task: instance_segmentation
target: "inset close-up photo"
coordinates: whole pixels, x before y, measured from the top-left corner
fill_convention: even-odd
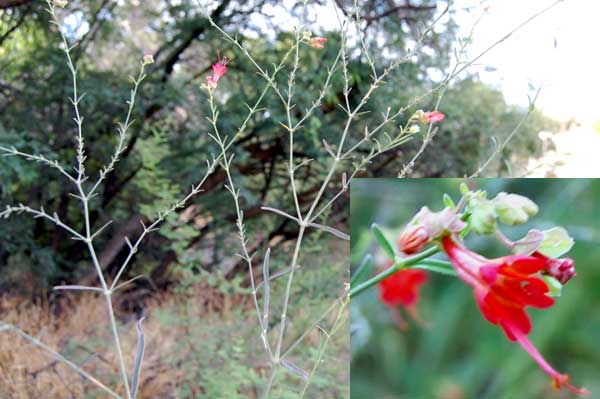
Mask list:
[[[597,266],[600,232],[600,182],[590,179],[356,179],[351,186],[351,325],[351,399],[380,398],[563,398],[592,397],[599,392],[600,352],[597,345],[600,327],[599,305],[600,270]]]

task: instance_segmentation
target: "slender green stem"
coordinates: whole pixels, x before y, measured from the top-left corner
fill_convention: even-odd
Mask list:
[[[437,259],[426,259],[412,266],[412,268],[421,269],[441,274],[457,277],[457,273],[450,262]]]
[[[124,361],[123,351],[122,350],[115,316],[114,311],[112,304],[112,300],[111,295],[107,292],[105,293],[106,305],[108,310],[110,321],[110,325],[115,345],[115,349],[118,355],[119,367],[124,386],[126,392],[127,398],[133,398],[131,394],[131,390],[129,384],[127,373]]]
[[[355,296],[375,285],[386,278],[400,270],[416,264],[429,257],[435,254],[440,250],[438,246],[434,246],[413,256],[405,258],[397,258],[392,266],[370,279],[350,289],[349,294],[350,298]]]

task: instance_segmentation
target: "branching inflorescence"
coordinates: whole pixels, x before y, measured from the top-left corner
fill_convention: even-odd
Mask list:
[[[204,176],[189,192],[185,197],[159,213],[153,222],[147,225],[141,221],[142,232],[135,241],[125,240],[129,248],[129,252],[112,281],[108,281],[100,266],[94,240],[111,222],[93,231],[93,222],[90,218],[90,204],[106,177],[115,167],[123,151],[128,131],[133,124],[132,115],[138,89],[146,77],[145,67],[153,62],[152,56],[148,55],[143,56],[137,77],[131,77],[132,84],[126,117],[118,126],[118,141],[110,161],[99,172],[95,181],[91,182],[85,168],[86,155],[85,150],[83,117],[80,113],[79,106],[85,95],[78,92],[77,69],[70,54],[74,46],[70,44],[61,29],[61,25],[56,13],[56,7],[65,8],[67,1],[47,0],[47,10],[51,17],[51,22],[59,28],[68,68],[72,78],[72,95],[70,99],[73,109],[77,132],[75,139],[77,151],[75,173],[71,172],[57,161],[49,159],[42,155],[24,153],[13,147],[0,146],[0,150],[7,156],[20,156],[27,160],[35,161],[57,170],[74,186],[75,193],[70,194],[80,201],[84,223],[83,232],[64,224],[56,213],[47,213],[43,207],[38,210],[26,205],[6,206],[0,213],[0,218],[7,218],[13,214],[28,213],[34,217],[47,219],[71,234],[72,239],[80,241],[85,245],[97,274],[100,286],[61,285],[54,288],[58,290],[66,290],[98,292],[104,296],[109,317],[110,328],[118,360],[122,386],[126,399],[135,399],[141,371],[144,349],[144,337],[140,319],[137,324],[138,340],[134,369],[129,373],[126,367],[113,306],[112,295],[131,281],[119,284],[121,277],[129,265],[145,237],[150,233],[156,230],[159,225],[170,214],[180,209],[195,195],[201,192],[201,187],[220,162],[221,156],[207,162],[207,170]],[[65,364],[111,396],[117,398],[123,397],[78,366],[43,343],[15,326],[3,323],[0,330],[14,332],[47,352],[57,360]]]
[[[322,37],[313,37],[305,26],[306,8],[310,0],[305,0],[295,31],[294,42],[281,61],[271,73],[256,60],[241,42],[214,22],[205,6],[199,3],[213,27],[256,68],[257,74],[266,81],[265,91],[271,89],[280,101],[286,119],[277,122],[289,133],[288,157],[286,167],[289,176],[291,197],[295,208],[289,212],[265,205],[262,209],[293,221],[299,227],[288,266],[276,276],[287,276],[280,315],[273,317],[269,312],[272,302],[269,286],[275,275],[270,272],[271,249],[267,249],[263,259],[263,281],[257,286],[252,264],[256,254],[249,254],[239,193],[231,174],[232,157],[227,158],[226,151],[237,135],[231,138],[219,132],[217,121],[219,114],[215,100],[216,78],[208,76],[206,87],[209,94],[212,115],[208,118],[213,130],[211,136],[221,150],[221,166],[227,174],[227,187],[233,198],[237,212],[237,226],[242,249],[241,257],[248,265],[261,339],[272,369],[262,395],[267,399],[272,391],[275,377],[280,365],[307,380],[300,396],[305,394],[311,377],[318,366],[318,361],[309,373],[291,363],[288,356],[307,335],[308,331],[286,349],[284,345],[292,289],[297,273],[305,236],[310,228],[323,231],[345,240],[350,240],[347,234],[319,220],[348,189],[351,180],[362,171],[378,156],[402,145],[420,132],[420,125],[427,125],[427,130],[423,137],[423,144],[415,156],[399,173],[399,177],[405,177],[436,134],[435,124],[443,120],[445,116],[437,109],[450,82],[463,71],[525,24],[521,24],[472,60],[465,60],[466,42],[461,42],[453,67],[439,84],[415,98],[394,112],[389,108],[382,116],[381,122],[374,127],[366,127],[360,137],[353,137],[357,122],[364,113],[364,108],[394,70],[418,53],[428,35],[449,10],[452,2],[418,38],[413,49],[406,55],[381,68],[376,66],[371,56],[362,32],[358,1],[355,0],[353,17],[341,17],[336,2],[332,1],[339,24],[340,48],[327,73],[322,89],[301,116],[294,118],[292,110],[298,107],[294,99],[296,78],[300,64],[300,46],[307,45],[316,50],[322,49],[328,41]],[[300,206],[296,173],[313,160],[298,163],[294,158],[294,137],[301,133],[303,126],[321,104],[337,73],[341,74],[343,82],[341,109],[347,119],[340,129],[339,141],[333,145],[324,140],[322,149],[330,158],[316,195],[308,205]],[[352,105],[350,100],[349,53],[348,35],[352,26],[356,28],[361,50],[371,69],[371,83],[356,105]],[[407,121],[393,137],[384,130],[424,99],[432,95],[436,95],[436,107],[430,112],[416,111]],[[283,88],[274,79],[285,66],[289,57],[292,61],[288,66],[287,87]],[[496,156],[507,144],[527,117],[529,112],[510,135],[492,154],[490,159]],[[339,301],[337,323],[347,303],[344,295]],[[310,328],[316,327],[334,308],[330,308]],[[269,331],[269,322],[273,318],[277,321],[275,331]],[[488,164],[488,159],[473,175],[481,173]],[[419,254],[414,258],[415,263],[425,258],[425,254]],[[262,308],[258,296],[258,287],[262,288]],[[220,61],[213,66],[213,71],[221,65]],[[531,18],[539,17],[546,9]],[[327,198],[332,189],[337,190]],[[529,111],[533,110],[534,98]],[[341,185],[335,182],[341,179]]]

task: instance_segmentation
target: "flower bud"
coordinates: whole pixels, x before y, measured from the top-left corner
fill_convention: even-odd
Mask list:
[[[420,116],[420,121],[423,123],[436,123],[441,121],[445,118],[444,114],[438,111],[433,111],[429,112],[423,112]]]
[[[314,37],[309,40],[309,45],[313,48],[317,49],[321,49],[324,48],[324,44],[327,42],[327,38],[321,37]]]
[[[416,111],[415,112],[411,117],[410,119],[413,120],[418,121],[420,122],[422,118],[423,118],[425,113],[423,110],[420,109]]]
[[[573,259],[569,258],[564,258],[562,259],[554,259],[548,269],[548,273],[559,281],[563,285],[567,283],[570,279],[576,275]]]
[[[407,131],[410,134],[415,134],[420,132],[420,127],[417,125],[411,125]]]
[[[152,64],[155,62],[153,56],[154,55],[149,54],[145,54],[143,57],[143,64],[146,65]]]
[[[529,217],[535,215],[538,211],[538,206],[531,200],[523,196],[515,194],[509,194],[502,192],[500,192],[493,201],[496,213],[500,221],[501,222],[508,225],[515,225],[525,223]]]
[[[402,233],[398,241],[398,247],[400,251],[408,255],[413,254],[418,252],[425,247],[430,240],[429,236],[426,229],[420,225],[414,225],[406,228]]]
[[[68,1],[64,0],[53,0],[53,4],[58,7],[63,8],[64,8],[68,5]]]
[[[534,253],[534,256],[538,257],[542,257],[547,259],[547,268],[545,269],[545,273],[553,277],[557,280],[563,285],[567,283],[570,279],[576,275],[576,272],[573,259],[569,258],[554,259],[545,257],[544,255],[538,253]]]
[[[433,212],[427,207],[423,207],[415,216],[411,224],[417,224],[424,227],[429,238],[432,239],[438,238],[447,233],[459,233],[464,229],[466,225],[459,217],[455,210],[448,207],[439,212]]]

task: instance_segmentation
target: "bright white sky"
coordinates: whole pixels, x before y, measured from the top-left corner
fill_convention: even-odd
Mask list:
[[[471,71],[480,71],[482,80],[502,90],[508,102],[527,106],[527,95],[532,93],[529,84],[536,86],[544,84],[537,106],[549,116],[562,120],[574,117],[588,126],[600,117],[600,105],[598,98],[600,91],[600,53],[597,41],[600,37],[600,0],[565,0],[549,11],[528,24],[481,59],[482,64],[496,68],[495,72],[485,72],[483,65],[471,67]],[[488,12],[477,28],[473,42],[470,47],[470,56],[474,57],[532,15],[552,4],[556,0],[455,0],[456,20],[460,27],[462,36],[467,36],[474,22],[483,12],[483,8],[487,6]],[[336,29],[338,24],[330,1],[323,11],[319,12],[317,24],[327,29]],[[293,25],[283,8],[273,7],[273,16]],[[290,7],[294,0],[282,0],[283,7]],[[463,10],[470,7],[469,13]]]
[[[499,69],[493,73],[482,73],[482,79],[501,88],[510,103],[526,103],[529,82],[534,85],[545,84],[537,104],[547,115],[560,119],[575,117],[586,125],[600,118],[600,105],[598,98],[600,91],[600,53],[597,41],[600,37],[600,0],[565,0],[529,24],[483,58],[481,62]],[[472,48],[472,55],[477,54],[504,34],[536,12],[551,4],[555,0],[489,0],[484,3],[489,6],[489,12],[478,28]],[[459,13],[458,22],[464,21],[463,28],[468,29],[475,15]],[[479,0],[457,0],[457,5],[470,4],[479,5]]]
[[[478,71],[482,80],[502,90],[509,103],[527,105],[527,94],[533,94],[529,86],[544,86],[537,104],[547,115],[560,120],[566,120],[572,117],[589,126],[600,118],[600,47],[597,42],[600,37],[600,0],[564,0],[520,30],[481,59],[483,65],[470,67],[470,71]],[[469,54],[474,57],[532,15],[552,4],[556,0],[455,0],[456,20],[464,38],[468,35],[475,20],[481,16],[485,7],[488,11],[476,30]],[[331,0],[315,14],[308,17],[311,27],[318,26],[326,30],[335,30],[339,27]],[[276,21],[293,28],[298,22],[289,19],[289,10],[299,1],[295,0],[283,0],[276,6],[266,5],[265,10]],[[258,15],[253,22],[259,26],[264,25]],[[483,66],[491,66],[497,69],[493,72],[487,71]],[[67,25],[76,21],[67,19]],[[440,11],[445,4],[440,3]]]

